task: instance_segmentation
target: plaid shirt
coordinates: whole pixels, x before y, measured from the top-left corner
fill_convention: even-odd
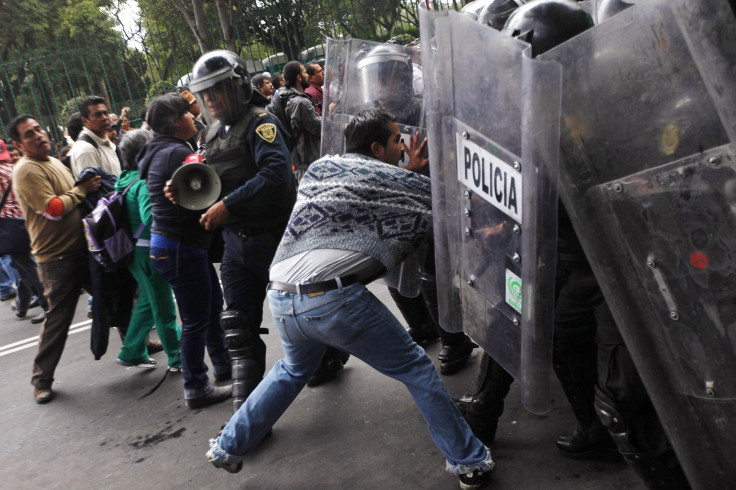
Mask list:
[[[12,189],[0,213],[0,218],[23,218],[23,214],[13,191]],[[10,182],[14,165],[8,162],[0,162],[0,200],[4,195]]]

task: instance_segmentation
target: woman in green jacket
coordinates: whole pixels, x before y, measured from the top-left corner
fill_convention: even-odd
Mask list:
[[[153,133],[146,130],[136,130],[126,133],[120,146],[123,157],[122,170],[114,190],[122,190],[132,183],[125,196],[125,201],[128,220],[128,228],[132,236],[137,237],[133,259],[128,268],[138,283],[139,287],[139,295],[121,351],[117,359],[118,364],[143,368],[156,368],[156,361],[148,356],[145,339],[154,325],[168,358],[169,371],[179,372],[181,368],[180,347],[181,330],[176,321],[176,309],[170,285],[153,268],[149,255],[150,228],[152,220],[150,200],[145,181],[140,179],[137,164],[137,154],[147,141],[153,137]]]

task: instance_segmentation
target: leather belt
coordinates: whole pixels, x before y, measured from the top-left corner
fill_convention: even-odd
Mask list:
[[[267,289],[272,290],[284,291],[293,294],[310,294],[330,291],[332,290],[339,289],[341,284],[343,288],[359,282],[358,275],[351,275],[339,278],[341,280],[339,285],[336,279],[319,282],[298,285],[274,281],[268,283]]]

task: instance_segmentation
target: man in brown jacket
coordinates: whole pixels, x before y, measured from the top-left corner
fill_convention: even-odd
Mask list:
[[[71,173],[60,161],[50,156],[50,144],[47,134],[39,122],[30,115],[22,115],[13,120],[8,128],[9,136],[24,154],[15,166],[13,174],[14,189],[24,215],[31,240],[31,247],[39,266],[39,273],[49,305],[49,311],[40,335],[38,352],[35,359],[31,383],[35,386],[34,397],[39,404],[49,402],[55,397],[51,387],[54,380],[54,373],[62,354],[70,326],[74,316],[81,287],[89,283],[87,249],[79,207],[87,193],[97,190],[101,183],[100,176],[93,177],[76,186]]]

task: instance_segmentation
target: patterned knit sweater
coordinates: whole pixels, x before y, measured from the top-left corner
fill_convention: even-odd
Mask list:
[[[388,268],[397,264],[432,233],[430,178],[355,153],[342,156],[327,155],[312,164],[300,182],[295,206],[273,262],[278,262],[300,253],[316,249],[336,249],[356,251],[372,256]]]

